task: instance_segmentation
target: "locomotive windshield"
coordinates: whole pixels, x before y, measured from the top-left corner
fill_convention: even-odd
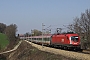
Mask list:
[[[72,36],[71,39],[73,41],[78,42],[78,36]]]

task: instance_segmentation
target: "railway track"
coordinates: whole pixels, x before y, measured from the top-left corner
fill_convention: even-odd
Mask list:
[[[35,44],[30,42],[26,40],[24,41],[39,49],[40,50],[52,53],[57,54],[59,54],[66,57],[74,58],[80,60],[90,60],[90,54],[84,53],[85,52],[80,52],[68,51],[54,48],[43,46],[43,47],[40,45]]]

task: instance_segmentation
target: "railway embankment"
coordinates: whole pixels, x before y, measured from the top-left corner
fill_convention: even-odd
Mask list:
[[[23,41],[20,45],[17,50],[16,50],[11,53],[10,54],[7,59],[8,60],[74,60],[76,59],[66,57],[61,55],[56,55],[58,54],[51,53],[44,51],[42,51],[38,49],[33,46],[31,45],[33,44],[30,44],[25,41]]]
[[[0,55],[1,56],[5,58],[4,60],[6,59],[7,60],[89,60],[90,58],[90,54],[86,54],[75,52],[62,50],[48,47],[43,46],[43,47],[40,45],[35,44],[28,41],[22,41],[21,43],[16,46],[18,47],[15,47],[15,50],[11,52],[3,53],[1,54],[3,55]]]
[[[63,56],[58,54],[50,53],[46,51],[43,51],[38,49],[34,46],[31,45],[34,43],[30,44],[29,44],[28,40],[26,43],[26,41],[22,41],[21,43],[17,48],[17,49],[11,52],[5,53],[3,53],[2,58],[5,58],[4,59],[5,60],[78,60],[76,59],[75,59]],[[28,42],[28,43],[27,44],[27,42]],[[4,55],[5,55],[5,56],[4,57]],[[3,59],[2,59],[2,60],[3,60]]]
[[[43,46],[43,47],[40,45],[35,44],[28,41],[25,42],[27,42],[33,46],[37,48],[42,51],[48,52],[60,55],[70,58],[73,58],[79,60],[90,60],[90,54],[80,53],[71,51],[67,51],[58,49],[47,47]]]

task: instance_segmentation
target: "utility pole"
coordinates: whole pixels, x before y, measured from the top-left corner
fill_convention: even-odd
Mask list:
[[[28,42],[29,40],[29,31],[28,33]]]
[[[32,42],[32,29],[31,31],[31,44]]]
[[[42,22],[42,48],[43,46],[43,34],[44,26],[45,26]]]

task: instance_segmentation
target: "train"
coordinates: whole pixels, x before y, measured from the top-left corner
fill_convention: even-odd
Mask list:
[[[82,51],[81,47],[80,36],[78,34],[74,33],[66,33],[64,34],[54,34],[50,35],[38,36],[27,37],[27,39],[30,39],[28,40],[34,43],[41,44],[48,46],[57,47],[59,47],[65,49],[72,49],[78,51]],[[42,37],[43,37],[43,38],[42,39]]]

